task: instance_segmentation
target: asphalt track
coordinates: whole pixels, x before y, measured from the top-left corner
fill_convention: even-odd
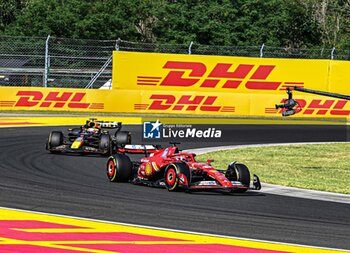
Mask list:
[[[245,194],[225,195],[214,193],[195,193],[189,194],[127,184],[109,183],[106,176],[105,168],[106,158],[98,156],[53,155],[45,151],[44,144],[49,132],[54,129],[66,129],[63,127],[27,127],[23,128],[0,128],[0,206],[113,221],[191,231],[257,239],[315,246],[337,248],[350,250],[350,205],[339,203],[298,198],[255,192],[249,192]],[[185,143],[182,148],[186,149],[207,146],[219,145],[216,143],[204,142],[202,143]],[[129,126],[124,129],[132,130],[134,139],[140,139],[140,127]],[[273,142],[266,137],[269,132],[264,125],[265,136],[263,142]],[[262,131],[257,125],[253,132],[260,136]],[[250,142],[260,138],[249,133]],[[232,144],[242,144],[241,140]],[[279,141],[288,141],[288,137]]]

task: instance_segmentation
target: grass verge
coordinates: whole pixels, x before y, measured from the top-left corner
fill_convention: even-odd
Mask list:
[[[198,160],[214,159],[213,166],[219,169],[226,169],[228,164],[233,161],[237,161],[246,164],[252,173],[257,174],[260,178],[262,182],[280,185],[340,193],[350,194],[350,143],[337,143],[335,144],[290,145],[286,146],[276,146],[253,148],[246,148],[214,152],[209,153],[198,156]]]

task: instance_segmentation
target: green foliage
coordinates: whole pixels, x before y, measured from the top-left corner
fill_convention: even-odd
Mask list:
[[[20,15],[22,10],[25,6],[27,1],[25,0],[0,0],[0,31],[4,31],[5,28],[16,20],[16,16]]]
[[[259,46],[264,43],[268,46],[306,48],[304,47],[336,46],[340,49],[350,47],[349,32],[350,22],[348,1],[326,0],[220,0],[201,1],[197,0],[93,0],[0,0],[1,19],[0,24],[0,34],[45,37],[49,35],[57,37],[113,40],[119,38],[125,40],[158,43],[167,43],[188,44],[192,41],[205,45],[230,45]],[[326,2],[326,12],[320,6]]]

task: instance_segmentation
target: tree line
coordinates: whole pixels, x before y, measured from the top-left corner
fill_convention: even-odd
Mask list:
[[[44,37],[48,35],[69,38],[113,40],[119,38],[126,40],[140,42],[180,44],[186,44],[192,41],[205,45],[226,45],[249,46],[265,45],[290,48],[325,48],[350,49],[350,0],[209,0],[205,1],[195,0],[52,0],[0,0],[0,35],[21,36],[35,36]]]

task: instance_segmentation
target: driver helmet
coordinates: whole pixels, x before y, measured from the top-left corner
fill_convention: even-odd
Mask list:
[[[175,159],[177,160],[186,162],[187,160],[186,156],[182,155],[180,156],[179,156]]]
[[[94,121],[90,121],[88,125],[89,128],[94,128],[95,126],[95,122]]]

